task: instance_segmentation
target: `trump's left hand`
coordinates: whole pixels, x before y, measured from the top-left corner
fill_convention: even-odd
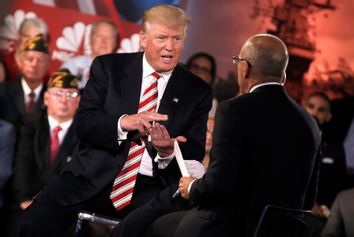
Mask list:
[[[151,142],[154,147],[158,153],[160,157],[167,157],[171,155],[174,151],[174,141],[175,139],[179,142],[186,142],[187,140],[184,136],[179,136],[176,138],[171,138],[165,126],[158,123],[155,123],[149,130],[149,131],[151,138]]]

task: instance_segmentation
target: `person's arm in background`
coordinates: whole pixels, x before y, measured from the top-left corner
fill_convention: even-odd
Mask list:
[[[338,194],[331,208],[331,211],[325,226],[322,232],[321,236],[324,237],[344,236],[344,226],[343,219],[339,205],[340,199],[341,194]]]
[[[4,187],[8,179],[12,173],[12,169],[14,152],[16,139],[16,135],[14,127],[9,123],[6,122],[2,120],[0,120],[0,194],[0,206],[2,206],[2,202],[3,202],[1,195],[4,189]]]

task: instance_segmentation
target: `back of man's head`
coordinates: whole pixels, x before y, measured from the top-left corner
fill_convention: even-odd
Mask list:
[[[248,39],[242,48],[241,53],[241,57],[246,59],[250,62],[252,69],[250,70],[250,74],[255,77],[262,80],[267,81],[278,81],[280,82],[285,79],[285,72],[288,62],[288,54],[286,46],[281,39],[273,35],[267,34],[258,34]]]

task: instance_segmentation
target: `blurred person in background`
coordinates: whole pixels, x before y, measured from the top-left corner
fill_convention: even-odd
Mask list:
[[[7,207],[5,225],[9,236],[13,236],[17,228],[16,223],[18,218],[28,206],[32,204],[33,199],[49,180],[52,174],[59,173],[66,163],[70,162],[75,156],[78,150],[79,141],[74,132],[73,119],[79,104],[80,96],[78,86],[78,79],[67,71],[63,71],[55,72],[51,77],[47,85],[47,89],[44,95],[44,104],[45,108],[38,114],[29,115],[24,118],[20,131],[15,158],[12,182],[12,201]]]
[[[187,60],[186,67],[194,74],[198,76],[202,79],[209,85],[213,88],[214,88],[215,81],[217,76],[216,66],[216,62],[214,57],[207,53],[203,52],[199,52],[194,54]],[[216,110],[218,102],[216,98],[214,96],[213,101],[212,107],[209,113],[209,117],[214,117],[215,115]]]
[[[4,54],[4,65],[8,73],[7,80],[17,80],[20,73],[21,63],[22,63],[21,56],[23,50],[25,46],[26,41],[40,34],[47,40],[48,30],[47,24],[40,18],[25,18],[21,23],[18,30],[17,35],[15,50],[13,52]]]
[[[314,92],[305,99],[304,106],[305,110],[314,117],[317,122],[321,132],[321,155],[317,199],[313,211],[323,217],[328,217],[330,208],[336,196],[339,192],[347,187],[347,178],[346,164],[344,150],[342,143],[336,141],[331,131],[330,122],[332,118],[331,107],[331,102],[328,96],[322,92]]]
[[[43,103],[43,95],[46,88],[44,80],[49,70],[50,62],[50,57],[48,47],[48,43],[43,35],[38,35],[28,40],[27,40],[20,54],[20,74],[17,79],[8,81],[0,86],[4,87],[2,90],[2,97],[0,102],[2,107],[2,115],[4,119],[11,122],[18,128],[20,123],[20,119],[23,114],[37,113],[42,109]]]
[[[100,20],[92,24],[90,36],[91,55],[82,55],[71,58],[65,61],[61,66],[61,68],[67,68],[72,74],[76,75],[79,79],[79,88],[82,89],[84,88],[89,78],[89,72],[91,64],[94,58],[101,55],[108,54],[112,53],[116,49],[118,37],[118,30],[116,26],[112,21],[108,20]]]

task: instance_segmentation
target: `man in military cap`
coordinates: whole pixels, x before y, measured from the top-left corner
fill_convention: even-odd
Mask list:
[[[44,94],[44,105],[47,107],[41,111],[38,115],[27,116],[20,130],[20,139],[18,142],[18,149],[15,158],[15,166],[12,187],[15,204],[12,205],[12,216],[16,218],[21,215],[23,210],[27,208],[32,202],[33,197],[38,193],[47,182],[51,174],[59,172],[64,165],[72,159],[77,152],[78,148],[78,140],[74,132],[72,125],[73,118],[76,112],[79,103],[80,97],[78,86],[78,79],[67,71],[64,70],[53,74],[48,82],[46,91]]]
[[[1,117],[15,124],[18,129],[19,125],[19,117],[24,114],[37,113],[43,105],[43,94],[45,90],[44,81],[49,69],[50,63],[50,59],[48,47],[48,43],[42,35],[37,35],[26,42],[20,56],[21,64],[20,70],[21,76],[16,80],[12,80],[3,86],[5,87],[4,92],[1,99],[1,103],[3,103],[2,113]]]

